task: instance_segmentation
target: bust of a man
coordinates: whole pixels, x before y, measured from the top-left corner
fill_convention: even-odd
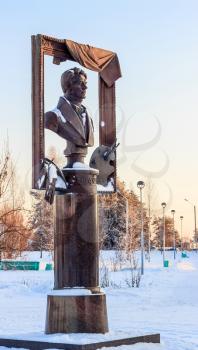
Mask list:
[[[84,162],[84,157],[86,156],[88,147],[94,145],[93,123],[85,107],[82,102],[86,95],[87,85],[87,76],[85,72],[77,67],[64,72],[61,77],[61,84],[64,95],[60,97],[56,108],[50,111],[45,114],[45,127],[56,133],[67,141],[67,145],[64,153],[68,160],[67,166],[72,166],[74,162]]]

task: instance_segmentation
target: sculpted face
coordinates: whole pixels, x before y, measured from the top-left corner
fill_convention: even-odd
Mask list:
[[[67,97],[72,101],[76,101],[80,102],[84,99],[86,95],[87,85],[87,80],[85,76],[81,74],[74,79],[73,79],[71,84],[67,92]]]

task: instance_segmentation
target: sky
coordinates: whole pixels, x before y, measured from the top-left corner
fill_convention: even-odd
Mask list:
[[[152,198],[152,208],[156,214],[162,215],[161,202],[167,202],[166,214],[170,216],[170,210],[175,209],[175,226],[180,232],[180,215],[184,215],[183,226],[183,234],[192,234],[194,226],[193,206],[198,204],[198,189],[197,185],[198,173],[198,141],[197,137],[198,123],[198,106],[197,102],[198,90],[198,2],[191,0],[187,1],[177,0],[139,0],[119,0],[72,2],[59,0],[55,2],[50,0],[14,0],[1,1],[0,21],[1,41],[0,70],[2,85],[1,91],[0,142],[1,147],[8,134],[10,147],[18,168],[19,180],[27,192],[31,186],[31,36],[40,33],[64,40],[64,38],[114,51],[118,54],[123,77],[116,82],[117,137],[120,144],[118,151],[118,173],[128,186],[138,194],[136,183],[140,180],[145,180],[144,199],[146,203],[149,182],[153,183]],[[63,71],[75,65],[70,63],[63,63],[59,66],[53,65],[51,58],[45,58],[45,110],[54,108],[61,93],[59,79]],[[97,129],[98,94],[97,87],[97,74],[88,71],[88,87],[86,103],[93,117]],[[56,138],[55,142],[62,152],[63,147]],[[51,136],[47,136],[48,143],[52,142]],[[192,204],[184,201],[185,196]]]

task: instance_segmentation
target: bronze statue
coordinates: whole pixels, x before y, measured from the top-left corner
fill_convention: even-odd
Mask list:
[[[93,146],[94,142],[93,123],[91,118],[82,102],[86,95],[87,85],[87,74],[82,70],[75,67],[64,72],[61,77],[61,84],[64,95],[60,97],[57,107],[53,110],[46,113],[45,116],[45,127],[53,131],[63,138],[68,142],[64,153],[68,160],[67,167],[72,167],[74,162],[84,162],[84,157],[86,156],[88,147]]]
[[[73,68],[64,72],[61,77],[61,84],[64,95],[60,97],[57,107],[45,114],[45,127],[56,133],[67,141],[67,145],[64,153],[67,158],[67,164],[65,168],[72,168],[75,162],[84,162],[84,157],[86,156],[88,147],[93,146],[94,142],[94,138],[93,123],[85,107],[82,102],[86,95],[87,85],[87,76],[85,72],[78,68]],[[91,168],[99,169],[98,183],[107,187],[109,180],[111,184],[111,175],[114,171],[115,167],[114,163],[115,159],[115,154],[116,142],[112,147],[104,146],[99,146],[94,152],[91,158],[90,163]],[[62,176],[61,183],[62,183],[61,188],[59,188],[60,178],[60,169],[48,159],[44,158],[42,162],[39,183],[39,188],[46,188],[45,198],[51,205],[54,200],[55,190],[59,190],[64,193],[67,189],[67,184],[64,180],[64,176]]]
[[[87,85],[87,76],[85,72],[77,67],[64,72],[61,77],[61,84],[64,95],[60,97],[57,107],[53,110],[45,114],[45,127],[55,132],[67,141],[67,146],[64,152],[67,158],[67,168],[71,168],[75,162],[84,162],[84,157],[86,156],[88,147],[94,145],[93,123],[85,107],[82,102],[86,95]],[[111,176],[115,170],[115,148],[117,147],[116,142],[111,147],[105,146],[99,146],[92,155],[90,162],[91,167],[99,170],[99,175],[96,183],[106,186],[111,182]],[[50,197],[50,202],[54,200]],[[45,198],[49,198],[47,194]],[[54,186],[52,186],[54,192]]]

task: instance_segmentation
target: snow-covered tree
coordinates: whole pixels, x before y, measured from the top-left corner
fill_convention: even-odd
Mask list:
[[[117,192],[112,194],[103,195],[99,196],[99,225],[100,230],[101,246],[105,249],[122,249],[130,251],[135,249],[139,247],[140,243],[141,221],[141,209],[140,202],[136,194],[132,191],[127,190],[124,182],[121,182],[118,178],[117,183]],[[147,244],[148,238],[148,219],[145,208],[143,208],[145,241],[145,244]]]
[[[163,235],[164,225],[163,218],[161,217],[155,217],[152,224],[154,233],[153,244],[157,247],[162,249],[163,243]],[[174,236],[173,231],[173,219],[170,217],[166,216],[165,219],[165,247],[173,247]],[[180,246],[180,240],[179,235],[177,230],[175,230],[175,238],[177,247],[179,244]]]
[[[99,226],[101,245],[102,249],[115,249],[119,247],[125,230],[125,209],[122,201],[118,202],[117,194],[106,194],[99,197]]]

